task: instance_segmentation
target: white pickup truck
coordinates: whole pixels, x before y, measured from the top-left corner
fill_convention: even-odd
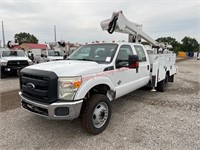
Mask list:
[[[22,50],[11,50],[3,49],[4,48],[0,49],[0,70],[1,68],[0,78],[4,78],[9,74],[18,73],[21,69],[25,67],[33,64],[33,63],[25,54]]]
[[[147,85],[161,92],[167,91],[168,82],[173,82],[176,71],[175,61],[176,55],[169,51],[164,54],[157,54],[152,49],[151,54],[148,54],[145,48],[142,44],[132,43],[100,43],[98,44],[90,44],[82,46],[70,55],[66,60],[49,62],[35,65],[29,66],[21,70],[20,77],[20,86],[21,90],[19,94],[21,97],[21,104],[24,109],[37,115],[52,119],[65,119],[70,120],[80,117],[82,125],[86,132],[96,135],[104,131],[108,124],[111,116],[111,101],[140,88]]]
[[[31,51],[34,56],[34,62],[37,63],[46,62],[50,61],[63,60],[64,56],[64,52],[60,50],[44,50],[36,49]]]

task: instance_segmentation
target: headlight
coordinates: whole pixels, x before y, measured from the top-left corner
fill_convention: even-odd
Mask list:
[[[75,94],[76,94],[76,92],[81,85],[82,82],[81,77],[75,77],[71,78],[59,78],[58,81],[58,95],[59,99],[66,100],[71,100],[73,99]]]
[[[7,62],[1,62],[1,66],[6,66],[7,64]]]

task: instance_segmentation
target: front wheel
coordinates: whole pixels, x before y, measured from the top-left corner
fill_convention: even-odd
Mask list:
[[[111,106],[110,101],[105,95],[99,94],[95,94],[88,100],[83,103],[83,106],[81,115],[81,123],[83,128],[87,133],[91,134],[96,135],[104,131],[106,128],[109,122],[111,115]]]

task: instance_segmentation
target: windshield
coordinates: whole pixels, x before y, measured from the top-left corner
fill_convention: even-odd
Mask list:
[[[2,53],[2,57],[24,57],[25,55],[23,51],[3,51]]]
[[[118,46],[117,44],[88,44],[90,45],[85,45],[79,48],[71,54],[68,58],[70,60],[77,60],[94,61],[100,63],[110,63],[112,60],[115,54],[116,50]]]
[[[64,53],[62,51],[48,50],[48,56],[64,56]]]

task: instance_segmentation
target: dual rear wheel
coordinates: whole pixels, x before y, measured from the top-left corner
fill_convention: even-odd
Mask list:
[[[157,85],[156,90],[160,92],[165,92],[168,88],[168,81],[169,77],[167,73],[165,79],[157,83]]]

